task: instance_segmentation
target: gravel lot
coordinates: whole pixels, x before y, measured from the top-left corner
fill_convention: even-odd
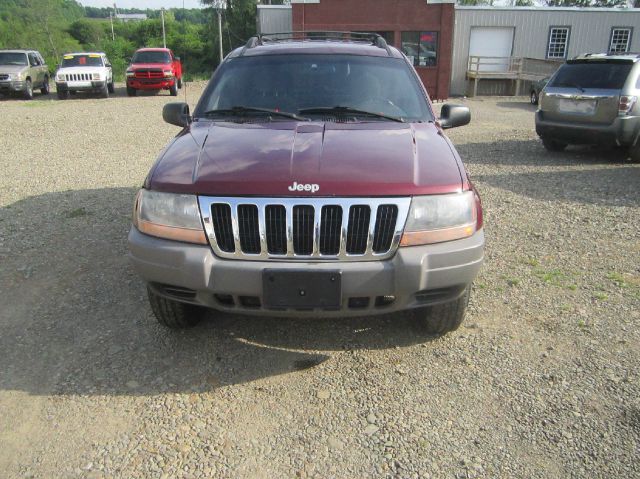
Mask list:
[[[187,332],[170,332],[157,325],[146,300],[145,287],[128,265],[126,241],[133,197],[158,152],[179,129],[162,123],[161,106],[171,98],[166,94],[126,98],[120,88],[116,97],[105,100],[81,97],[64,102],[38,97],[34,102],[1,101],[0,162],[0,467],[2,478],[93,478],[308,477],[493,478],[640,477],[640,233],[640,165],[626,165],[620,152],[573,148],[564,153],[548,154],[534,135],[533,108],[521,97],[468,100],[474,120],[470,126],[450,132],[482,194],[486,211],[487,259],[473,292],[471,308],[463,328],[443,338],[426,337],[404,316],[347,320],[268,319],[221,315]],[[203,85],[188,85],[189,99],[195,103]]]

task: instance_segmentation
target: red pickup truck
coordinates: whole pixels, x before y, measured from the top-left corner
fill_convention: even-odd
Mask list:
[[[177,96],[178,89],[182,87],[182,66],[179,57],[176,57],[170,49],[164,48],[144,48],[136,51],[126,72],[126,78],[127,94],[130,96],[135,96],[138,90],[169,90],[171,96]]]

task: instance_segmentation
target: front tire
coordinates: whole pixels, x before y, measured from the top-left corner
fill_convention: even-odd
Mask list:
[[[538,94],[534,91],[532,91],[530,95],[530,103],[533,105],[538,105],[539,100],[538,98]]]
[[[44,95],[48,95],[50,92],[50,86],[49,79],[50,78],[46,77],[45,78],[43,85],[41,89],[41,94]]]
[[[57,92],[57,96],[59,100],[67,100],[69,97],[69,91],[67,90],[63,90],[65,91],[58,90]]]
[[[101,99],[102,98],[109,98],[109,88],[107,83],[106,82],[103,88],[100,92]]]
[[[149,287],[147,287],[149,301],[153,312],[158,322],[164,326],[173,329],[184,329],[193,327],[201,320],[204,314],[204,308],[171,300],[157,294]]]
[[[26,82],[26,88],[24,94],[24,99],[29,100],[33,99],[33,87],[31,79],[27,79]]]
[[[137,93],[135,88],[133,88],[128,86],[126,87],[127,95],[131,97],[136,96]]]
[[[183,85],[182,78],[179,78],[177,81],[178,86],[179,90],[180,88],[181,90]]]
[[[113,82],[109,82],[111,83],[108,83],[108,92],[111,94],[115,93],[115,86]]]
[[[636,144],[629,148],[629,161],[632,163],[640,163],[640,144],[636,142]]]
[[[560,152],[566,149],[567,145],[568,144],[564,143],[554,140],[547,138],[542,138],[543,145],[546,150],[553,152]]]
[[[178,86],[177,81],[174,81],[173,85],[171,85],[169,90],[171,96],[177,96],[178,94]]]
[[[463,322],[470,296],[470,287],[469,285],[458,299],[445,303],[417,309],[412,313],[417,321],[419,326],[429,334],[434,335],[443,335],[456,330]]]

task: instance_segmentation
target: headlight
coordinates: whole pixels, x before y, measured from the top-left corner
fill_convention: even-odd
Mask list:
[[[170,70],[166,70],[164,71],[163,72],[165,77],[171,77],[173,76],[173,72]]]
[[[100,80],[101,78],[100,74],[98,73],[93,73],[92,76],[93,80]]]
[[[481,226],[481,216],[479,199],[473,190],[466,192],[442,195],[417,196],[413,197],[404,233],[401,240],[400,246],[411,246],[442,242],[468,237],[474,234]]]
[[[130,70],[127,70],[126,72],[126,76],[129,77],[133,77],[135,76],[135,72]]]
[[[60,82],[64,82],[65,80],[65,74],[62,74],[58,73],[60,74],[56,74],[56,81]]]
[[[10,77],[11,78],[14,80],[22,80],[22,76],[23,74],[22,72],[18,72],[18,73],[11,74]]]
[[[156,237],[192,243],[207,244],[207,240],[202,226],[197,198],[193,195],[177,194],[157,192],[141,189],[136,198],[133,222],[140,232]]]

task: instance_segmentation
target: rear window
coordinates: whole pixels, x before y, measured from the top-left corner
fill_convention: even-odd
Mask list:
[[[563,87],[603,89],[620,89],[623,87],[627,77],[633,65],[632,63],[616,63],[610,62],[606,63],[586,62],[584,63],[575,63],[563,65],[549,84],[550,87]]]

